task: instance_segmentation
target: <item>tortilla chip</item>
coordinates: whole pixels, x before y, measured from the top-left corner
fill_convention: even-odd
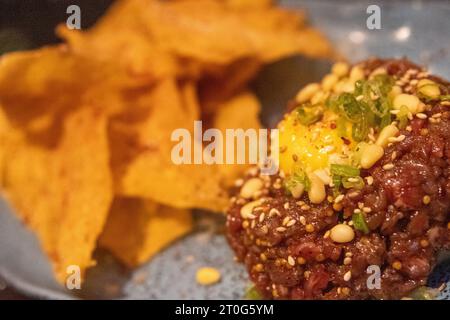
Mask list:
[[[0,104],[12,125],[25,131],[29,139],[34,139],[34,143],[47,143],[48,147],[55,146],[58,142],[66,114],[76,111],[80,106],[88,104],[102,109],[108,114],[115,114],[123,104],[122,92],[131,87],[130,78],[120,73],[116,66],[102,64],[74,55],[63,46],[54,46],[32,51],[16,52],[0,57]]]
[[[58,34],[67,41],[71,49],[78,54],[96,59],[113,61],[135,77],[143,80],[156,79],[167,77],[180,77],[198,79],[206,74],[211,75],[221,73],[230,64],[242,59],[252,59],[256,62],[268,63],[285,56],[301,53],[317,57],[330,57],[333,53],[330,45],[324,36],[314,30],[305,27],[305,16],[303,12],[290,11],[270,5],[270,1],[257,1],[248,0],[242,1],[200,0],[167,1],[149,0],[122,0],[116,2],[108,12],[94,27],[87,31],[70,30],[63,26],[58,27]]]
[[[164,206],[148,200],[133,198],[116,198],[113,203],[105,228],[99,240],[99,245],[111,251],[114,255],[117,258],[128,267],[135,267],[147,261],[164,248],[177,239],[183,236],[192,230],[192,216],[190,210],[176,209]]]
[[[85,269],[93,265],[92,255],[96,242],[105,222],[112,197],[112,181],[108,165],[109,159],[106,132],[106,118],[95,109],[84,107],[69,115],[64,123],[62,138],[56,147],[52,149],[30,144],[24,135],[19,133],[10,135],[7,142],[4,160],[4,188],[7,197],[15,208],[18,215],[37,235],[44,250],[51,260],[57,278],[62,284],[67,276],[67,266],[78,265],[83,273]]]
[[[210,209],[215,211],[223,209],[227,202],[226,194],[221,185],[221,180],[216,166],[192,164],[178,165],[173,162],[171,156],[173,147],[177,143],[171,141],[172,132],[177,129],[185,129],[192,132],[198,105],[193,89],[185,88],[181,93],[175,81],[170,79],[162,82],[152,90],[140,97],[137,102],[140,107],[130,107],[128,112],[111,120],[110,131],[110,136],[112,155],[112,166],[116,184],[116,193],[123,196],[148,198],[160,203],[178,208],[197,208]],[[136,115],[136,110],[140,110],[139,116]],[[138,123],[132,120],[138,118]]]
[[[248,91],[245,91],[219,106],[213,122],[213,126],[221,131],[225,138],[226,129],[258,129],[262,128],[259,118],[261,108],[258,100],[254,94]],[[236,158],[237,152],[235,147],[235,164],[227,164],[219,166],[220,175],[222,176],[224,185],[231,186],[235,179],[242,176],[243,172],[251,166],[248,164],[237,164]],[[249,149],[247,146],[246,151],[246,157],[248,160]]]

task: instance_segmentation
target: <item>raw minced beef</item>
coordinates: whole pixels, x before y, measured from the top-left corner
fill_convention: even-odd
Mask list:
[[[397,299],[407,296],[413,289],[424,285],[435,264],[438,251],[448,249],[450,241],[449,222],[450,200],[450,109],[448,102],[430,101],[426,119],[415,118],[399,133],[405,136],[405,140],[389,145],[385,150],[384,156],[370,169],[361,171],[361,177],[371,180],[360,190],[352,189],[346,190],[338,206],[330,199],[318,204],[311,204],[306,195],[298,200],[287,194],[283,186],[283,176],[261,176],[256,168],[251,170],[240,184],[258,176],[265,184],[258,197],[265,199],[253,212],[253,219],[244,219],[241,215],[241,208],[250,201],[239,196],[240,187],[236,187],[227,219],[227,237],[239,260],[244,262],[257,289],[265,298],[286,299]],[[335,243],[326,234],[335,225],[351,218],[354,210],[363,206],[371,209],[366,215],[369,234],[356,230],[354,239],[347,243]],[[405,60],[370,60],[362,64],[368,73],[382,66],[392,75],[401,76],[408,72],[416,74],[424,71]],[[367,287],[367,279],[372,273],[368,274],[367,268],[372,265],[379,266],[381,273],[381,289]],[[431,76],[427,76],[440,84],[445,95],[450,91],[448,83]],[[386,164],[393,164],[392,168],[386,169]],[[327,193],[330,197],[333,191],[328,188]]]

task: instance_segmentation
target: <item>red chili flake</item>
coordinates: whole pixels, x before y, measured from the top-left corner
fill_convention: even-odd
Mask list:
[[[343,139],[344,144],[349,145],[351,144],[351,141],[348,139],[344,137],[341,137],[342,141]]]

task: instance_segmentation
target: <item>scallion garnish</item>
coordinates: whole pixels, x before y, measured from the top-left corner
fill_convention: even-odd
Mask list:
[[[344,188],[349,189],[353,188],[356,189],[361,189],[363,188],[365,184],[363,179],[359,176],[355,177],[345,178],[342,179],[342,184]]]
[[[302,124],[307,126],[315,123],[321,119],[323,115],[323,108],[318,105],[313,105],[306,103],[296,108],[297,116],[298,121]]]
[[[245,293],[245,298],[248,300],[262,300],[263,298],[254,285],[248,287]]]
[[[371,127],[378,126],[382,128],[391,123],[391,116],[390,111],[392,108],[392,102],[389,94],[394,84],[393,78],[387,75],[377,75],[369,80],[360,80],[355,83],[355,88],[353,93],[343,93],[332,96],[326,101],[326,105],[329,109],[353,124],[352,129],[352,138],[357,141],[362,141],[366,138]]]
[[[307,192],[308,191],[310,190],[311,183],[308,177],[304,171],[298,170],[285,179],[284,186],[286,190],[290,195],[294,189],[299,185],[297,184],[302,184]]]
[[[353,177],[360,176],[360,170],[356,167],[351,166],[349,165],[335,164],[331,164],[330,169],[331,174],[334,175],[345,177]]]
[[[352,215],[352,219],[353,223],[355,229],[360,231],[364,233],[364,234],[368,234],[370,231],[367,224],[364,214],[365,213],[359,212],[361,213],[355,213]]]

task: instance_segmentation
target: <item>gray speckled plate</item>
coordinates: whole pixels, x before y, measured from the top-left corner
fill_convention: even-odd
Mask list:
[[[124,270],[109,254],[100,251],[96,253],[100,265],[89,271],[82,291],[70,292],[63,289],[54,281],[48,261],[40,250],[36,238],[20,224],[4,201],[0,201],[0,275],[19,290],[34,297],[60,299],[79,298],[170,299],[241,299],[248,282],[244,268],[233,260],[233,255],[220,231],[224,217],[203,213],[197,213],[197,227],[194,233],[180,240],[156,256],[152,261],[133,271]],[[449,78],[450,72],[450,43],[448,33],[450,29],[450,5],[448,1],[305,1],[283,0],[282,5],[307,8],[314,24],[322,29],[344,55],[354,62],[371,56],[394,57],[407,56],[414,61],[427,65],[433,73]],[[263,104],[263,120],[267,126],[272,126],[280,116],[287,100],[304,84],[318,79],[327,72],[328,63],[293,57],[267,68],[255,82],[254,87]],[[195,283],[195,272],[198,267],[206,265],[216,267],[221,271],[223,278],[219,284],[209,287],[201,287]],[[371,31],[366,28],[366,9],[369,4],[378,4],[381,8],[382,29]],[[443,261],[430,278],[430,286],[450,281],[450,264]],[[444,290],[439,299],[449,299],[450,293]]]

